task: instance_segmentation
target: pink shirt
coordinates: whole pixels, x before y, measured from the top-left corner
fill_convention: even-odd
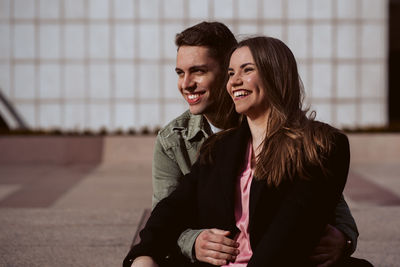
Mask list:
[[[252,255],[252,252],[250,244],[250,239],[248,231],[249,217],[249,200],[251,183],[253,176],[253,172],[251,168],[252,148],[252,144],[250,141],[247,148],[246,157],[246,166],[244,170],[238,178],[238,182],[236,187],[235,204],[235,213],[236,225],[240,232],[236,237],[236,241],[240,244],[238,248],[240,252],[238,256],[236,257],[236,261],[223,266],[240,267],[246,267]]]

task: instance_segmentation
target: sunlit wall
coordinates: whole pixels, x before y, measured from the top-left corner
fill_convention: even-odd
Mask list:
[[[387,0],[163,0],[0,0],[0,88],[28,124],[34,128],[73,130],[97,130],[103,127],[110,130],[148,127],[152,128],[163,125],[186,109],[176,87],[176,76],[174,72],[176,49],[174,43],[174,35],[187,27],[203,20],[215,20],[225,22],[239,38],[251,34],[265,34],[279,38],[288,44],[297,58],[307,95],[306,102],[317,111],[317,118],[340,127],[354,127],[387,124]]]

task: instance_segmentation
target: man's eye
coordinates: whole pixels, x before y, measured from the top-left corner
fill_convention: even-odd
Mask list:
[[[184,73],[181,71],[176,71],[176,73],[178,76],[182,76]]]

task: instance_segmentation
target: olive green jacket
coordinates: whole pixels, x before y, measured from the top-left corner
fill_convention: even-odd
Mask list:
[[[201,115],[194,115],[186,111],[163,128],[159,132],[157,136],[154,152],[152,171],[153,192],[152,203],[153,208],[161,200],[170,194],[177,186],[184,175],[190,172],[190,168],[197,158],[199,150],[201,146],[211,133],[211,129],[206,119]],[[345,234],[352,243],[347,252],[348,256],[355,251],[357,242],[358,234],[357,226],[345,201],[343,195],[336,208],[334,226]],[[178,241],[179,246],[184,255],[194,261],[193,248],[195,241],[197,237],[203,229],[189,229],[182,233]]]

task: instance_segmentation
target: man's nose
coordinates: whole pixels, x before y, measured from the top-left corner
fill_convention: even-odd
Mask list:
[[[193,78],[189,75],[185,75],[183,78],[182,84],[181,85],[182,89],[190,91],[194,90],[196,88],[196,84]]]

